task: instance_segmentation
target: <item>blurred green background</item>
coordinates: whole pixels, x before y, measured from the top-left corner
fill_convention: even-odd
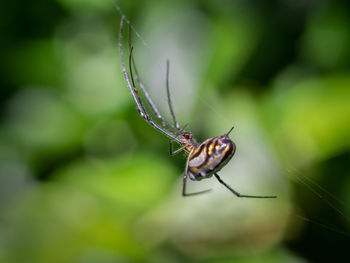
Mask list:
[[[138,115],[122,75],[118,50],[119,14],[110,0],[89,0],[23,1],[4,1],[0,10],[1,49],[0,182],[0,263],[119,262],[340,262],[342,257],[348,257],[350,242],[350,1],[237,0],[145,1],[116,1],[140,35],[133,33],[134,55],[141,75],[156,104],[169,120],[165,88],[165,61],[170,58],[170,83],[175,111],[181,124],[189,123],[189,129],[199,141],[225,133],[234,125],[235,129],[230,137],[237,143],[237,153],[220,173],[221,177],[236,190],[244,194],[265,195],[278,195],[278,199],[238,199],[212,178],[198,182],[189,182],[188,189],[192,191],[213,188],[210,194],[188,198],[181,197],[181,178],[185,163],[185,155],[169,156],[168,139],[147,125]]]

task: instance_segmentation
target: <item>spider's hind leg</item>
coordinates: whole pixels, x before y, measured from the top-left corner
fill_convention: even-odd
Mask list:
[[[214,174],[218,181],[222,184],[234,194],[238,197],[249,198],[275,198],[278,196],[259,196],[249,195],[245,195],[241,194],[233,189],[228,185],[220,178],[218,174],[214,173],[216,174]]]
[[[184,197],[197,195],[209,192],[210,191],[212,190],[210,189],[205,190],[198,192],[190,193],[186,193],[186,186],[188,174],[188,166],[189,158],[187,158],[186,166],[185,171],[183,177],[183,183],[182,194]]]

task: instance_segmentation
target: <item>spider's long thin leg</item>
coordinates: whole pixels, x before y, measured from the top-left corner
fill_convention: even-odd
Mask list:
[[[170,155],[174,155],[185,149],[188,145],[187,144],[175,150],[173,150],[173,144],[174,140],[170,140],[169,144],[170,154]]]
[[[162,128],[156,123],[151,119],[140,98],[138,91],[135,86],[132,73],[132,68],[130,65],[130,78],[125,66],[122,43],[123,32],[123,28],[125,17],[123,14],[120,24],[119,41],[119,51],[121,59],[122,68],[123,74],[128,86],[130,92],[137,107],[139,113],[141,117],[145,119],[148,123],[156,129],[172,139],[175,140],[180,143],[180,140],[172,133]],[[132,47],[130,52],[129,59],[129,65],[132,59]],[[132,83],[131,85],[130,79],[131,77]]]
[[[170,155],[174,155],[181,151],[182,150],[183,150],[189,145],[187,144],[186,144],[179,148],[173,151],[173,146],[174,140],[170,140],[169,145],[169,147]],[[182,134],[183,131],[187,128],[188,124],[188,123],[186,124],[179,130],[177,135]]]
[[[167,60],[166,67],[166,88],[167,92],[168,104],[171,115],[173,119],[174,124],[177,129],[180,129],[180,126],[176,119],[172,104],[170,93],[169,84],[169,70],[170,64],[169,60]]]
[[[137,69],[135,61],[133,57],[132,56],[131,62],[132,60],[132,66],[133,66],[137,82],[138,82],[139,86],[147,101],[152,110],[155,115],[161,122],[163,126],[164,127],[173,130],[173,131],[177,131],[174,127],[167,122],[161,115],[158,109],[152,100],[149,94],[145,88]],[[129,23],[129,30],[128,34],[129,38],[128,39],[129,50],[130,52],[132,47],[131,44],[131,34],[130,29],[131,25]]]
[[[184,197],[189,196],[197,195],[205,193],[211,191],[211,189],[204,190],[199,192],[190,193],[186,193],[186,185],[188,174],[188,168],[189,156],[187,159],[185,171],[183,177],[183,183],[182,194]],[[190,154],[189,155],[190,157]]]
[[[136,96],[142,110],[146,115],[146,118],[149,120],[151,120],[149,115],[145,107],[142,102],[140,97],[139,94],[138,90],[136,88],[134,80],[132,67],[131,63],[133,54],[133,47],[131,47],[129,57],[129,67],[130,77],[132,82],[132,86],[134,93]]]
[[[278,196],[261,196],[247,195],[243,195],[233,189],[228,185],[220,178],[218,174],[214,173],[216,174],[214,174],[218,181],[222,184],[227,188],[234,194],[238,197],[249,198],[275,198]]]

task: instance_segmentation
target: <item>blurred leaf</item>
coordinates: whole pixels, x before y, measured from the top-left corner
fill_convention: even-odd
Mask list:
[[[137,236],[132,225],[137,216],[162,198],[166,193],[168,187],[172,180],[172,171],[159,159],[140,155],[126,158],[107,161],[94,161],[74,163],[56,175],[57,181],[38,185],[28,193],[20,195],[12,210],[6,212],[6,231],[6,235],[1,237],[6,243],[6,255],[15,262],[24,262],[27,257],[36,262],[73,262],[83,258],[89,259],[93,255],[97,260],[105,257],[115,260],[119,259],[140,260],[144,255],[145,251],[137,240]],[[16,253],[19,249],[22,253]]]
[[[77,162],[67,167],[60,172],[56,176],[68,184],[72,184],[101,197],[103,199],[110,202],[111,205],[117,205],[125,210],[123,215],[128,216],[129,212],[133,214],[137,211],[142,211],[156,202],[165,195],[168,187],[172,180],[174,173],[164,161],[162,158],[145,154],[139,155],[131,155],[116,159],[104,160],[95,160],[93,159],[89,162]]]
[[[84,258],[88,258],[94,252],[100,254],[100,259],[107,256],[111,257],[115,260],[119,258],[126,258],[139,259],[143,253],[141,248],[131,234],[129,228],[105,208],[99,204],[95,197],[76,189],[55,184],[40,185],[32,193],[22,196],[21,204],[16,206],[7,218],[10,222],[6,224],[6,235],[1,238],[6,238],[6,254],[10,262],[26,262],[28,258],[33,262],[76,262]]]
[[[98,13],[102,11],[111,9],[112,8],[112,4],[113,2],[109,0],[58,0],[62,5],[63,6],[70,10],[78,13],[82,13],[88,11],[94,13]]]
[[[105,158],[122,154],[123,155],[135,150],[136,144],[136,139],[133,134],[130,130],[126,123],[119,120],[111,119],[103,120],[96,123],[90,128],[86,132],[84,138],[84,146],[86,154],[90,156],[95,156]],[[139,122],[142,122],[141,118]]]
[[[345,66],[349,66],[350,54],[350,21],[348,8],[342,6],[338,3],[332,3],[317,9],[311,17],[302,40],[302,54],[304,58],[321,69],[328,69],[341,68]]]
[[[290,161],[295,164],[302,163],[316,159],[323,159],[349,148],[350,144],[350,88],[350,79],[348,75],[341,75],[337,74],[318,78],[306,78],[296,82],[286,88],[283,87],[283,80],[278,82],[282,85],[275,88],[266,98],[265,108],[267,111],[270,128],[275,142],[280,152],[280,156]],[[287,79],[291,76],[287,74],[285,77],[286,84],[291,82]]]
[[[122,76],[118,53],[117,50],[116,40],[112,38],[111,34],[99,19],[89,19],[85,18],[74,22],[70,21],[62,25],[56,37],[56,45],[57,53],[62,61],[64,68],[63,80],[65,91],[64,95],[70,103],[82,113],[90,117],[94,117],[113,113],[116,109],[120,109],[132,103],[126,84]]]
[[[61,68],[55,56],[53,43],[52,39],[41,39],[39,40],[35,40],[27,41],[16,47],[11,51],[9,55],[11,58],[10,63],[7,64],[7,70],[10,77],[14,83],[23,84],[21,83],[44,85],[57,85],[58,83]]]
[[[215,86],[220,86],[220,83],[224,83],[233,79],[239,72],[247,61],[249,57],[252,53],[258,42],[259,37],[259,33],[256,29],[256,24],[253,17],[245,16],[236,13],[235,15],[230,14],[230,17],[218,17],[216,21],[211,24],[213,26],[212,30],[213,34],[210,40],[211,44],[210,56],[211,60],[208,71],[210,73],[205,80],[211,83],[215,83]]]
[[[84,123],[75,112],[70,109],[64,101],[60,99],[57,95],[48,90],[41,88],[29,88],[20,92],[9,102],[8,113],[4,127],[7,132],[6,136],[28,155],[29,159],[45,152],[56,151],[61,150],[74,145],[79,142]]]

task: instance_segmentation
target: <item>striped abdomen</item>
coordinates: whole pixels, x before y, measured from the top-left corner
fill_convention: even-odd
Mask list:
[[[230,138],[226,134],[221,136],[215,137],[207,140],[202,143],[195,149],[194,149],[189,157],[188,170],[190,179],[195,180],[199,180],[210,177],[217,172],[231,159],[234,154],[236,149],[235,145]]]

